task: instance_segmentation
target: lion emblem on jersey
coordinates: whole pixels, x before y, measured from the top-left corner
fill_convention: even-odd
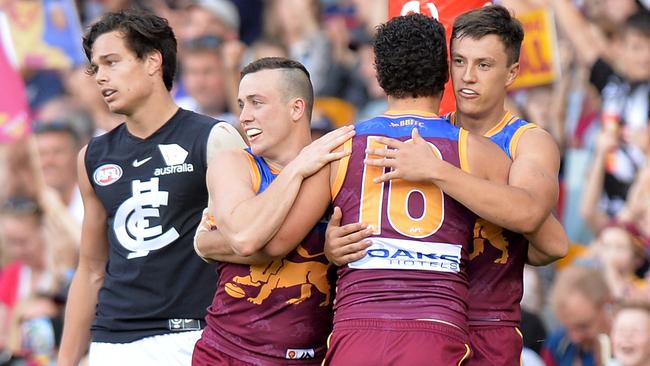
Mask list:
[[[501,252],[501,256],[493,261],[494,263],[501,264],[506,264],[509,256],[508,253],[508,242],[504,236],[501,228],[483,219],[478,219],[475,224],[474,229],[474,239],[473,241],[474,249],[470,255],[469,259],[472,260],[476,257],[484,252],[486,242]]]
[[[263,265],[251,265],[249,276],[234,276],[232,282],[226,283],[225,290],[231,297],[244,298],[245,293],[237,284],[246,286],[261,287],[256,297],[250,297],[246,300],[258,305],[264,302],[272,293],[274,289],[300,287],[300,296],[287,300],[288,304],[299,304],[311,297],[313,286],[326,297],[319,305],[326,306],[330,304],[330,285],[327,279],[327,272],[330,265],[316,261],[294,262],[282,258]],[[306,259],[314,258],[324,254],[322,252],[310,255],[304,247],[298,246],[296,250],[299,255]]]

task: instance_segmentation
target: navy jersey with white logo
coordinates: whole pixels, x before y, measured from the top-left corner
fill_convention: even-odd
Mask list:
[[[207,138],[216,120],[188,111],[180,109],[171,119],[150,137],[143,139],[131,135],[123,124],[106,134],[93,139],[86,150],[85,163],[89,179],[96,194],[107,212],[107,233],[110,248],[104,283],[99,292],[96,319],[92,327],[93,341],[115,343],[129,342],[148,336],[173,332],[199,329],[215,291],[216,275],[214,268],[195,255],[192,242],[194,233],[201,217],[202,209],[207,205],[208,195],[205,183]]]

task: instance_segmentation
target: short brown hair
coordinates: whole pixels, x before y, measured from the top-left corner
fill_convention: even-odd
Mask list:
[[[241,78],[248,74],[264,70],[281,70],[288,71],[283,77],[291,91],[304,99],[306,104],[306,108],[305,112],[307,117],[311,120],[312,111],[314,103],[314,93],[312,84],[310,79],[310,75],[305,66],[298,62],[290,59],[279,57],[266,57],[254,61],[244,67],[240,74]]]
[[[452,40],[467,37],[478,40],[488,35],[494,34],[498,36],[503,44],[508,57],[508,65],[518,62],[520,54],[521,46],[524,36],[522,24],[515,18],[511,14],[506,8],[500,5],[490,5],[484,7],[472,10],[458,16],[454,22],[451,37]]]

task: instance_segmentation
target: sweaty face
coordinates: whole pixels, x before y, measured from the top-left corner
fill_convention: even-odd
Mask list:
[[[624,309],[619,312],[614,320],[611,333],[613,346],[613,353],[616,359],[624,366],[635,366],[648,365],[650,358],[650,314],[646,311],[638,309]]]
[[[96,40],[92,48],[92,59],[91,63],[96,69],[95,78],[103,98],[111,111],[115,113],[129,115],[150,95],[153,83],[151,75],[153,70],[147,57],[143,60],[138,59],[135,54],[127,48],[125,39],[121,33],[115,31],[100,35]]]
[[[498,108],[502,110],[507,88],[514,80],[518,67],[518,63],[508,66],[507,55],[503,44],[497,35],[488,35],[478,40],[467,37],[453,39],[451,49],[451,74],[458,111],[465,115],[475,118],[483,117]]]
[[[207,52],[191,53],[187,54],[183,59],[183,81],[189,95],[196,100],[203,112],[213,116],[224,112],[225,100],[224,89],[224,72],[220,58],[218,54],[206,51]]]
[[[289,133],[292,126],[290,103],[285,100],[282,90],[283,86],[279,70],[263,70],[245,75],[240,82],[238,101],[241,109],[240,122],[245,132],[253,153],[269,158],[274,159],[277,151],[282,149],[282,142]]]

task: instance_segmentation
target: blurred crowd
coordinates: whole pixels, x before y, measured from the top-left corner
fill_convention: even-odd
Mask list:
[[[517,15],[542,8],[554,15],[558,77],[550,84],[513,90],[507,108],[550,132],[562,150],[561,196],[556,209],[572,242],[568,257],[544,268],[527,267],[521,329],[525,343],[524,365],[582,365],[650,365],[650,165],[650,1],[620,0],[498,0]],[[77,185],[77,153],[90,139],[121,124],[121,117],[108,111],[93,78],[86,74],[87,65],[80,64],[65,69],[51,70],[22,68],[32,120],[32,136],[0,148],[0,245],[0,364],[52,365],[62,327],[67,288],[77,262],[83,206]],[[179,43],[179,71],[173,93],[179,106],[226,121],[237,127],[239,107],[236,98],[241,66],[264,56],[285,56],[302,62],[310,72],[317,97],[311,128],[315,137],[334,128],[381,113],[386,107],[385,96],[375,77],[372,43],[374,27],[388,19],[388,0],[76,0],[77,12],[84,28],[104,13],[132,7],[146,8],[170,20]],[[0,10],[7,6],[11,1],[0,1]]]

